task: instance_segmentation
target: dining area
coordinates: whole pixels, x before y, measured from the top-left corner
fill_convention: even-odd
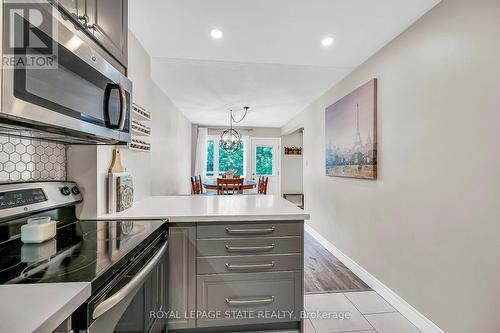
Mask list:
[[[192,195],[266,195],[268,187],[269,177],[260,175],[257,181],[241,177],[238,175],[223,175],[222,177],[214,178],[208,178],[202,179],[201,175],[195,175],[190,178],[191,183]]]

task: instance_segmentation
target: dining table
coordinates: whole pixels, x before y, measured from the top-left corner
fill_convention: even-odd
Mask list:
[[[203,183],[203,185],[205,189],[210,190],[217,191],[217,180],[215,179],[206,179]],[[251,190],[255,188],[256,188],[257,184],[254,180],[244,179],[243,186],[243,190]]]

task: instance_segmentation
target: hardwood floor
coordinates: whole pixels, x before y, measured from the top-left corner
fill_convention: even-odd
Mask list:
[[[305,231],[304,256],[304,272],[305,292],[310,293],[359,291],[372,290],[344,265],[332,254],[319,243],[309,234]]]

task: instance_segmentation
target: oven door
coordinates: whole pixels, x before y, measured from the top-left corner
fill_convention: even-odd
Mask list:
[[[110,289],[103,298],[93,309],[91,314],[93,321],[87,331],[91,333],[114,332],[162,332],[166,326],[166,321],[157,319],[157,313],[166,309],[166,284],[167,274],[166,257],[168,240],[155,246],[153,256],[148,259],[140,259],[138,264],[133,268]]]
[[[18,14],[12,15],[11,32],[5,25],[3,30],[4,50],[8,48],[8,40],[26,40],[35,39],[45,45],[51,45],[52,54],[47,55],[46,50],[31,46],[29,42],[22,42],[21,46],[9,48],[14,54],[16,65],[3,66],[2,110],[0,114],[12,121],[22,123],[31,128],[80,137],[88,137],[106,143],[124,143],[130,141],[130,119],[132,83],[93,49],[94,45],[81,32],[76,29],[76,25],[53,6],[40,6],[39,10],[43,12],[50,11],[49,17],[53,18],[50,24],[43,24],[36,26],[30,23],[30,19]],[[41,66],[30,64],[30,59],[44,59],[45,55],[48,62]],[[22,65],[17,59],[26,59],[26,65]]]

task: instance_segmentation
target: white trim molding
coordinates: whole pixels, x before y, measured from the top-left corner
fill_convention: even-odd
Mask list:
[[[367,271],[361,266],[341,251],[306,223],[305,230],[311,235],[323,246],[336,257],[349,269],[388,302],[405,317],[424,333],[446,333],[402,298]]]

